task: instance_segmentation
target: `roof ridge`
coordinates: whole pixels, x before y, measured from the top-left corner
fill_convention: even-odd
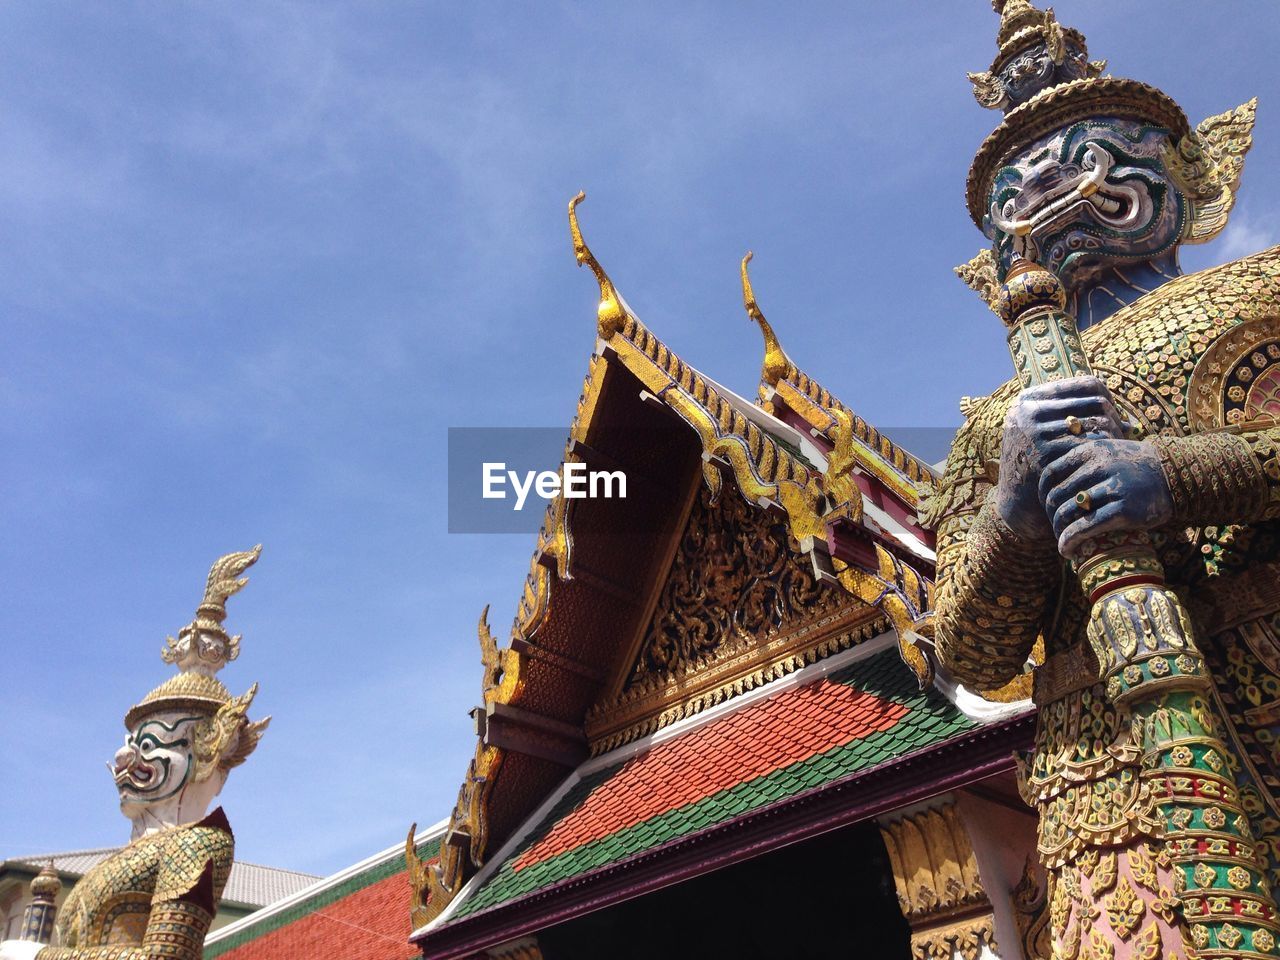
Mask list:
[[[318,879],[324,876],[323,874],[315,874],[290,868],[278,867],[235,858],[233,862],[242,866],[251,867],[281,873],[286,873],[309,878]]]
[[[6,859],[11,862],[30,862],[39,861],[108,852],[122,849],[127,844],[118,844],[116,845],[37,854],[13,856]]]
[[[49,861],[116,852],[125,848],[127,844],[118,845],[9,857],[0,862],[4,862],[40,865]],[[319,879],[324,876],[290,868],[278,867],[235,858],[232,864],[312,879]]]
[[[862,446],[907,482],[906,486],[895,484],[890,477],[881,476],[888,486],[914,506],[918,501],[922,488],[930,488],[937,484],[932,467],[893,441],[805,371],[782,347],[776,334],[759,307],[746,268],[753,255],[748,251],[741,264],[744,305],[749,317],[759,325],[764,335],[765,351],[757,393],[759,407],[778,419],[783,419],[777,407],[779,402],[807,423],[816,436],[835,442],[836,411],[849,415],[855,448]],[[882,474],[881,464],[867,462],[865,457],[858,457],[873,473]],[[779,384],[786,384],[791,390],[780,390]]]

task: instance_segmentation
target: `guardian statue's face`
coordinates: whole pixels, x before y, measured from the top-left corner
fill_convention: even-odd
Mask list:
[[[150,715],[139,721],[127,734],[122,748],[116,752],[112,766],[115,782],[119,793],[122,812],[131,819],[137,819],[147,807],[165,802],[178,795],[195,778],[195,727],[203,718],[181,711],[165,711]]]
[[[1016,256],[1026,256],[1057,274],[1069,289],[1111,268],[1152,259],[1170,252],[1181,238],[1187,212],[1185,202],[1166,171],[1160,152],[1168,140],[1168,130],[1132,121],[1099,119],[1079,122],[1036,141],[1014,157],[997,172],[988,196],[989,210],[983,230],[995,241],[1002,278]]]

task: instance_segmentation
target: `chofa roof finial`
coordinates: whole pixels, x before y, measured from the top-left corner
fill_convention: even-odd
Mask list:
[[[598,336],[607,340],[624,327],[629,312],[616,288],[583,239],[576,212],[577,205],[585,199],[585,191],[580,192],[568,202],[569,222],[575,257],[579,266],[586,265],[593,271],[600,288],[600,298],[598,308]]]
[[[749,277],[748,266],[754,255],[749,250],[741,261],[741,278],[743,293],[744,306],[749,317],[760,326],[765,342],[765,351],[761,369],[761,380],[770,386],[774,386],[788,375],[793,365],[782,348],[771,326],[758,306]]]

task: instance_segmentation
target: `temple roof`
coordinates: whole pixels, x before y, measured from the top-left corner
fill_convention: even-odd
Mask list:
[[[846,791],[845,809],[870,801],[888,808],[918,798],[911,792],[921,778],[939,784],[952,770],[955,760],[920,761],[932,751],[954,746],[953,756],[961,754],[968,741],[1016,728],[1023,740],[1029,735],[1028,710],[1004,725],[986,726],[969,717],[934,689],[921,690],[887,634],[641,740],[585,762],[539,807],[419,940],[427,956],[460,956],[465,938],[469,950],[504,928],[519,911],[527,924],[543,910],[560,917],[565,893],[661,860],[714,835],[729,836],[752,821],[768,820],[778,833],[792,810],[835,788]],[[608,895],[621,900],[627,892],[614,884]],[[689,875],[666,868],[667,882]],[[976,751],[960,765],[982,765]]]
[[[759,403],[750,402],[686,363],[636,317],[582,238],[575,209],[581,195],[570,203],[570,223],[577,262],[592,269],[600,288],[595,345],[563,460],[626,470],[644,493],[624,501],[554,500],[548,505],[506,649],[500,649],[482,618],[480,633],[484,667],[483,704],[476,712],[480,742],[460,790],[437,867],[426,874],[418,926],[428,930],[477,870],[488,870],[494,856],[587,757],[584,727],[593,707],[615,702],[646,630],[700,486],[715,503],[720,497],[738,498],[779,522],[786,548],[812,568],[820,586],[842,592],[839,620],[851,627],[837,638],[828,622],[794,648],[761,650],[765,657],[675,710],[684,717],[760,687],[772,689],[784,678],[893,624],[906,669],[892,652],[876,662],[885,670],[894,664],[903,692],[931,680],[931,660],[917,645],[928,633],[934,541],[918,518],[918,506],[935,485],[933,469],[895,445],[801,371],[777,347]],[[824,755],[820,764],[835,778],[874,761],[854,750],[841,760]],[[591,743],[605,751],[666,721]],[[930,732],[943,721],[920,714]],[[895,736],[915,729],[908,720]],[[910,754],[910,742],[892,746]]]
[[[831,670],[829,661],[799,677],[801,684],[771,684],[762,697],[730,702],[733,709],[677,727],[667,736],[642,743],[639,750],[623,748],[587,762],[562,788],[557,801],[450,916],[457,919],[672,841],[696,831],[956,736],[977,724],[934,691],[921,691],[892,648],[866,656],[870,644],[854,649],[854,663]]]

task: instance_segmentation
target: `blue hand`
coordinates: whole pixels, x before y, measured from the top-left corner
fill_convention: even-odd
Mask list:
[[[1095,377],[1077,377],[1026,389],[1018,398],[1007,415],[1001,449],[1001,463],[996,495],[997,510],[1007,525],[1025,539],[1050,540],[1054,534],[1043,497],[1042,469],[1086,439],[1123,435],[1123,425],[1105,385]],[[1069,416],[1080,421],[1080,434],[1071,433]]]
[[[1081,442],[1042,469],[1040,484],[1062,555],[1071,556],[1083,542],[1104,532],[1153,528],[1168,522],[1173,512],[1172,498],[1158,453],[1151,445],[1137,441],[1113,439],[1092,439]],[[1077,500],[1080,493],[1086,496],[1088,509]]]

